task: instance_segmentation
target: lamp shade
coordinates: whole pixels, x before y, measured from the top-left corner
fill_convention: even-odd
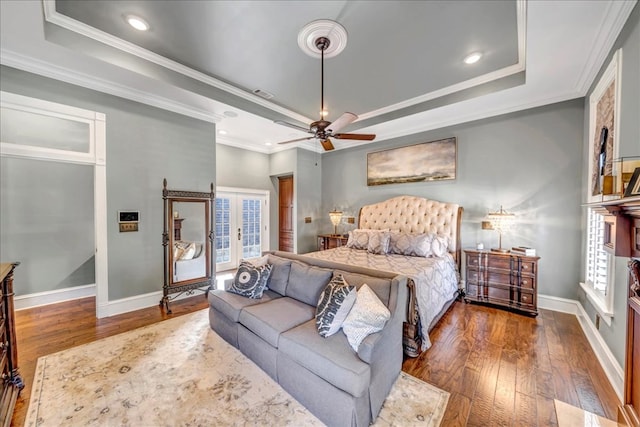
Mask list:
[[[503,210],[501,205],[499,212],[492,212],[488,213],[487,217],[490,222],[493,229],[501,233],[509,230],[513,224],[514,218],[515,220],[515,215],[507,212]]]
[[[339,225],[341,221],[343,213],[340,211],[332,211],[328,213],[332,224],[335,226]]]

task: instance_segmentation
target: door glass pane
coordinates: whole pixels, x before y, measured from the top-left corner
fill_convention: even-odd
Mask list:
[[[216,201],[215,220],[216,250],[216,262],[217,264],[231,261],[230,237],[230,220],[231,216],[230,209],[231,202],[229,198],[217,198]]]
[[[242,258],[253,258],[261,256],[261,238],[260,234],[261,216],[261,199],[243,199],[242,204],[242,218],[243,222],[242,227],[243,234],[242,245]]]
[[[89,123],[65,119],[41,114],[2,107],[0,111],[0,142],[78,152],[85,153],[90,152],[90,128]]]

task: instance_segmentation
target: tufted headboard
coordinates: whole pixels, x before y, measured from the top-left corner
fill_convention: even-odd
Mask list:
[[[360,211],[358,227],[365,229],[387,229],[411,233],[433,233],[448,236],[450,240],[449,251],[454,257],[460,270],[461,254],[460,230],[463,208],[457,204],[441,202],[413,196],[399,196],[379,203],[363,206]]]

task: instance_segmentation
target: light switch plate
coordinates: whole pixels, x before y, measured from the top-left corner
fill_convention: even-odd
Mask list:
[[[136,222],[132,223],[119,223],[119,231],[122,232],[137,232],[138,230],[138,224],[139,223]]]

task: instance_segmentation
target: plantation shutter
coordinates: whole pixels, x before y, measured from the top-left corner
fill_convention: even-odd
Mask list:
[[[589,208],[587,222],[587,245],[586,276],[586,281],[593,286],[595,290],[601,292],[606,296],[608,283],[607,277],[608,259],[608,254],[603,250],[604,227],[604,220],[602,216]]]

